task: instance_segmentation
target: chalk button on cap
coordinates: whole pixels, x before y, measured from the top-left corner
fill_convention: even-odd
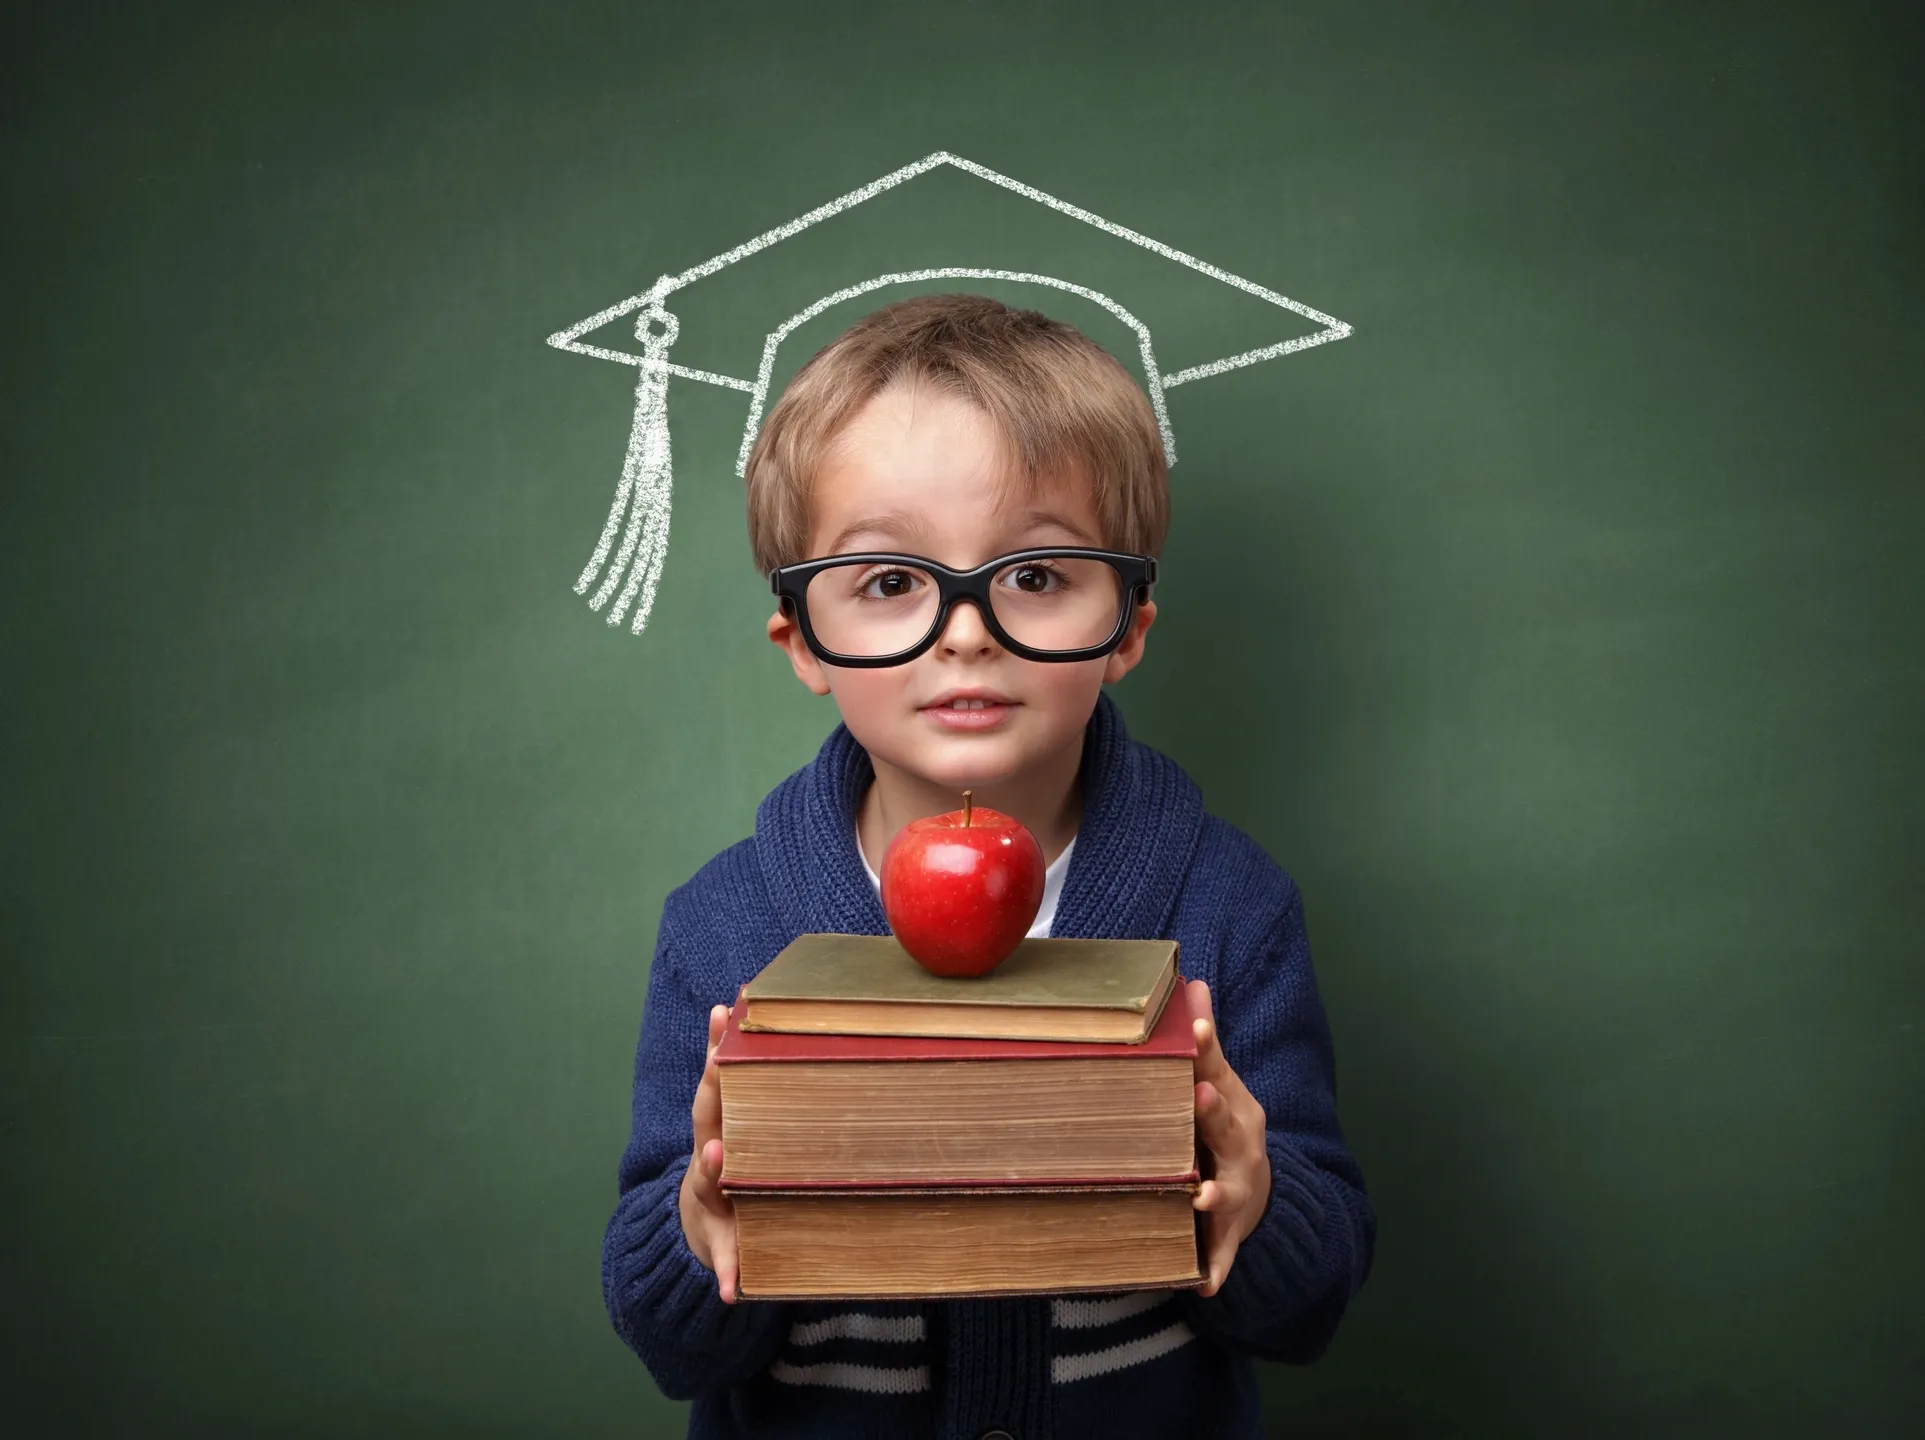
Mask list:
[[[669,402],[670,378],[746,393],[747,401],[735,468],[741,476],[780,383],[779,351],[801,329],[786,357],[797,363],[862,314],[903,297],[905,287],[954,291],[1016,288],[1022,305],[1077,304],[1116,335],[1153,407],[1168,464],[1177,458],[1165,395],[1180,386],[1347,337],[1348,323],[1053,195],[951,153],[939,150],[686,269],[549,337],[555,348],[632,367],[638,372],[633,425],[618,487],[590,559],[573,587],[608,623],[643,632],[666,559],[672,486]],[[779,245],[781,259],[758,268],[757,259]],[[1001,206],[996,191],[1029,205]],[[716,277],[726,270],[744,277],[736,284]]]
[[[1015,1440],[1008,1430],[995,1429],[984,1433],[979,1440]]]

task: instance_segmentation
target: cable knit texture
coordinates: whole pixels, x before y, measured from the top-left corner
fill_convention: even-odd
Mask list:
[[[677,1192],[693,1146],[690,1109],[706,1053],[706,1017],[800,933],[884,933],[888,928],[854,842],[854,813],[874,774],[867,755],[843,726],[761,803],[754,837],[727,849],[668,897],[648,985],[636,1062],[632,1134],[619,1166],[620,1199],[605,1236],[602,1285],[612,1322],[669,1397],[691,1400],[691,1437],[874,1437],[970,1440],[999,1428],[1020,1440],[1048,1437],[1238,1437],[1263,1435],[1253,1357],[1306,1364],[1321,1355],[1371,1264],[1375,1219],[1336,1118],[1332,1045],[1313,976],[1300,896],[1293,880],[1241,831],[1203,812],[1199,790],[1168,757],[1129,739],[1113,701],[1101,697],[1085,735],[1083,812],[1053,931],[1056,936],[1178,939],[1183,975],[1210,982],[1225,1056],[1266,1110],[1272,1198],[1218,1295],[1140,1295],[1073,1305],[1037,1298],[934,1302],[720,1302],[714,1277],[690,1252],[680,1228]]]

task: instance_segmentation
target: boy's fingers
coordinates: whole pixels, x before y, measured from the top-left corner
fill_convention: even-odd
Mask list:
[[[728,1007],[718,1005],[711,1008],[709,1016],[707,1050],[705,1062],[692,1107],[697,1150],[700,1150],[705,1139],[720,1132],[721,1105],[718,1069],[714,1057],[728,1016]]]
[[[1238,1245],[1232,1219],[1213,1210],[1205,1213],[1202,1220],[1204,1259],[1206,1270],[1206,1281],[1201,1292],[1206,1298],[1221,1288],[1233,1262]]]
[[[694,1187],[698,1199],[712,1217],[708,1224],[708,1243],[720,1297],[726,1304],[735,1304],[739,1291],[739,1262],[732,1206],[720,1185],[726,1155],[721,1136],[722,1111],[719,1073],[714,1054],[725,1032],[731,1007],[717,1003],[709,1012],[706,1061],[691,1110],[696,1150]]]
[[[719,1072],[711,1050],[692,1103],[691,1116],[695,1145],[698,1152],[709,1139],[720,1137],[722,1118]]]
[[[1234,1215],[1248,1200],[1248,1188],[1236,1179],[1211,1178],[1202,1182],[1193,1201],[1194,1208],[1218,1216]]]
[[[707,1048],[704,1067],[699,1081],[694,1104],[696,1119],[697,1149],[703,1140],[703,1118],[710,1118],[712,1122],[710,1133],[719,1134],[721,1105],[719,1089],[719,1071],[714,1058],[728,1014],[727,1006],[712,1006],[709,1016]]]
[[[1241,1078],[1229,1064],[1223,1052],[1213,1023],[1197,1020],[1194,1026],[1198,1049],[1193,1071],[1199,1086],[1206,1083],[1216,1089],[1225,1109],[1247,1108],[1254,1100]],[[1199,1113],[1201,1113],[1201,1096],[1199,1092]]]
[[[1197,1122],[1207,1146],[1216,1154],[1225,1154],[1236,1144],[1240,1123],[1235,1108],[1218,1088],[1206,1080],[1196,1084],[1196,1100]]]
[[[1223,1285],[1234,1261],[1237,1246],[1226,1225],[1215,1239],[1208,1246],[1209,1281],[1205,1290],[1206,1295],[1214,1295]]]
[[[1214,1034],[1214,1012],[1213,999],[1208,984],[1201,980],[1193,980],[1186,983],[1186,993],[1192,1017],[1193,1030],[1199,1037],[1199,1047],[1201,1048],[1202,1025],[1207,1022],[1211,1027],[1211,1034]]]
[[[1193,1015],[1214,1020],[1213,999],[1208,983],[1200,979],[1186,981],[1186,990]]]
[[[713,1177],[709,1174],[701,1152],[698,1150],[692,1159],[688,1173],[689,1189],[697,1204],[707,1211],[714,1208],[717,1185]]]
[[[720,1296],[724,1303],[733,1304],[738,1297],[739,1281],[739,1263],[734,1226],[731,1222],[718,1227],[719,1232],[712,1237],[712,1246]]]
[[[696,1200],[705,1210],[718,1214],[727,1212],[728,1203],[721,1189],[720,1180],[723,1168],[723,1146],[720,1140],[710,1140],[695,1151],[689,1173],[690,1186]]]
[[[1193,1035],[1197,1048],[1194,1068],[1198,1077],[1216,1080],[1228,1076],[1231,1072],[1218,1040],[1217,1032],[1213,1020],[1199,1017],[1193,1020]]]

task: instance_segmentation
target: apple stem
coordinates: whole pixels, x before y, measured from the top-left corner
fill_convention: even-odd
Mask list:
[[[972,803],[972,791],[965,789],[963,793],[964,802],[963,819],[963,828],[969,828],[971,823]]]

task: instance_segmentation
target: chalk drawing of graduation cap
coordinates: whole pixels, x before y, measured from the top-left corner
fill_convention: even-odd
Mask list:
[[[1353,332],[1345,322],[1033,187],[948,152],[934,152],[679,273],[662,276],[645,290],[547,337],[554,348],[633,366],[638,373],[634,418],[622,473],[601,534],[574,587],[614,627],[628,620],[633,634],[642,633],[653,606],[667,551],[672,475],[667,395],[671,376],[740,391],[749,397],[735,471],[742,476],[766,411],[778,351],[790,334],[830,308],[875,292],[931,281],[1012,282],[1079,296],[1105,310],[1135,334],[1143,377],[1169,462],[1175,465],[1176,449],[1165,393],[1182,385],[1345,338]],[[756,374],[747,378],[675,363],[668,358],[682,325],[667,303],[677,292],[940,167],[949,167],[1056,212],[1319,327],[1304,333],[1168,371],[1162,369],[1148,325],[1109,295],[1063,278],[1012,268],[952,266],[890,271],[831,289],[801,306],[764,335]],[[632,313],[638,353],[591,343],[584,338]],[[877,305],[892,298],[878,293]]]

